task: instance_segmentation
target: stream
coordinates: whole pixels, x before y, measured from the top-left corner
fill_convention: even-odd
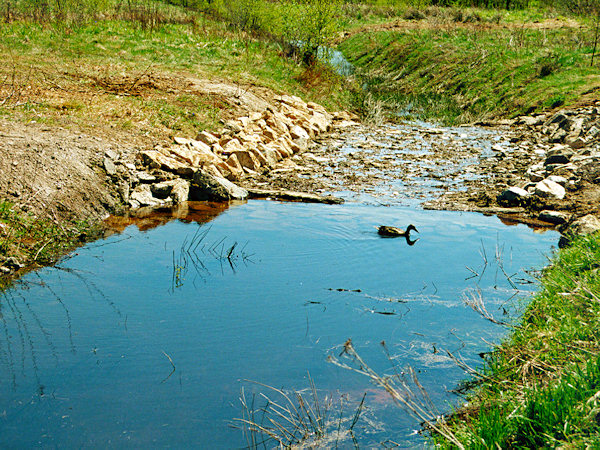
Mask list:
[[[260,411],[268,400],[285,403],[285,395],[312,399],[311,382],[329,419],[328,432],[336,437],[325,446],[353,446],[351,435],[335,433],[339,426],[346,430],[364,395],[364,406],[353,430],[358,446],[424,446],[418,421],[394,404],[388,394],[364,377],[328,362],[328,356],[338,357],[349,337],[362,358],[381,375],[413,368],[438,411],[447,412],[462,401],[452,390],[469,376],[446,354],[446,349],[474,368],[482,365],[481,355],[508,335],[508,329],[485,319],[465,303],[465,299],[482,297],[487,311],[498,321],[509,321],[520,314],[530,293],[536,290],[536,278],[558,240],[556,231],[542,233],[522,225],[505,226],[497,217],[465,212],[425,211],[414,202],[369,201],[352,195],[344,206],[252,200],[227,204],[192,202],[172,210],[157,210],[138,219],[112,218],[113,235],[82,247],[56,265],[25,275],[10,289],[0,294],[0,446],[4,448],[43,447],[156,447],[241,448],[251,443],[241,420],[254,410],[253,421],[267,423]],[[418,228],[411,240],[379,237],[376,227],[382,224],[406,227],[410,222]],[[389,184],[389,198],[414,198],[401,190],[412,190],[411,183]],[[496,136],[480,136],[484,150]],[[243,408],[240,397],[246,398],[248,409]]]

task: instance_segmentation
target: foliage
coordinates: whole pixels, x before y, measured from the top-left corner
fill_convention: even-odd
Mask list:
[[[567,28],[542,30],[531,27],[503,27],[487,28],[469,27],[439,28],[431,26],[409,31],[373,31],[356,34],[339,46],[351,63],[358,67],[360,82],[374,98],[381,100],[389,106],[391,115],[409,115],[421,118],[436,118],[448,123],[462,123],[502,116],[517,116],[572,103],[584,94],[600,84],[596,68],[590,67],[593,39],[593,30]]]
[[[471,448],[531,448],[568,446],[582,448],[598,442],[600,431],[598,420],[600,416],[600,278],[597,265],[600,257],[600,235],[578,238],[570,248],[562,250],[555,258],[551,267],[544,271],[542,281],[543,289],[528,306],[521,323],[511,338],[497,349],[487,358],[484,370],[485,377],[470,399],[470,407],[455,415],[450,427]],[[446,442],[444,447],[453,447]]]

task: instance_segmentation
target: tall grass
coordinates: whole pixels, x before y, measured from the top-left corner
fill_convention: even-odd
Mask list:
[[[577,238],[572,247],[562,250],[555,258],[552,266],[545,271],[542,278],[542,291],[534,297],[513,335],[486,359],[485,377],[470,397],[470,406],[454,416],[450,424],[453,433],[469,448],[533,448],[566,446],[570,448],[583,448],[597,445],[600,434],[600,319],[600,263],[600,235]],[[452,447],[451,443],[440,438],[444,447]]]

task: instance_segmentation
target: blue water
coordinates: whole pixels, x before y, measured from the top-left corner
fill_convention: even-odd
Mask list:
[[[337,206],[252,201],[231,207],[204,224],[175,220],[143,232],[131,225],[121,233],[83,247],[56,266],[26,275],[15,287],[0,296],[0,446],[4,448],[45,447],[164,447],[233,448],[246,446],[242,430],[231,426],[243,413],[239,398],[242,388],[257,407],[265,404],[259,393],[275,394],[258,382],[290,392],[309,388],[309,372],[321,397],[346,404],[342,414],[351,414],[366,391],[365,411],[354,428],[359,445],[373,446],[388,438],[403,445],[418,445],[422,438],[413,434],[419,423],[397,407],[364,377],[326,362],[329,355],[339,355],[342,344],[351,337],[357,350],[376,370],[389,373],[392,366],[379,344],[384,339],[397,367],[412,366],[442,413],[460,400],[448,391],[467,376],[444,356],[443,348],[459,354],[474,367],[482,362],[478,355],[507,334],[506,329],[485,320],[462,302],[466,293],[479,288],[489,312],[503,321],[522,307],[521,301],[535,285],[523,283],[530,268],[541,269],[558,238],[556,232],[536,233],[522,225],[507,227],[496,218],[476,214],[348,204]],[[378,237],[375,226],[416,224],[418,241],[409,247],[405,240]]]

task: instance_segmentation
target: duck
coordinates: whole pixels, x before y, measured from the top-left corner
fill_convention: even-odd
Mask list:
[[[382,236],[391,237],[398,237],[400,236],[409,238],[410,233],[413,229],[415,232],[419,232],[413,224],[409,224],[406,230],[402,230],[402,229],[390,226],[378,226],[378,234]]]

